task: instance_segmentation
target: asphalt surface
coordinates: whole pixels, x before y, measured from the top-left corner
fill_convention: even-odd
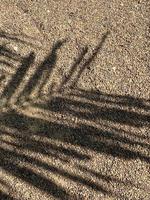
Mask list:
[[[112,0],[108,1],[100,0],[82,1],[76,0],[72,1],[31,0],[0,0],[0,7],[0,199],[17,200],[41,200],[57,199],[66,200],[150,200],[150,132],[150,58],[149,54],[150,46],[150,29],[149,25],[150,15],[150,2],[146,0]]]

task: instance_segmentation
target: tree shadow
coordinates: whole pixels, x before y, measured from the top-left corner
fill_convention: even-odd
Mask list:
[[[115,103],[114,99],[112,103],[110,100],[102,101],[103,102],[107,102],[109,101],[109,104],[113,104],[113,108],[110,108],[104,105],[105,106],[100,106],[96,105],[91,102],[86,103],[78,100],[78,101],[63,97],[59,96],[57,96],[53,98],[53,99],[46,103],[42,104],[33,104],[33,106],[37,106],[43,109],[50,110],[54,112],[58,112],[62,113],[65,112],[69,113],[74,116],[79,118],[94,121],[101,119],[111,121],[115,123],[124,124],[133,126],[137,127],[141,127],[147,125],[149,125],[150,121],[150,116],[147,114],[138,114],[137,112],[123,109],[123,108],[114,107]],[[89,92],[88,96],[93,96],[93,92]],[[126,105],[127,107],[128,105],[127,100],[126,102],[127,97],[125,97]],[[145,105],[146,106],[143,106],[144,109],[148,107],[150,107]],[[134,101],[138,101],[137,99]],[[101,103],[101,101],[98,102]],[[141,109],[141,104],[140,107]]]
[[[110,126],[110,130],[105,130],[100,122],[102,120],[116,124],[126,125],[130,127],[140,128],[145,126],[149,126],[150,117],[147,113],[150,107],[148,101],[129,96],[113,95],[107,94],[97,91],[85,91],[75,86],[86,67],[88,67],[95,58],[98,52],[101,48],[108,34],[107,33],[88,59],[84,58],[88,50],[88,47],[83,48],[81,53],[72,66],[68,76],[63,78],[60,89],[53,95],[51,95],[51,99],[38,104],[35,100],[31,99],[29,107],[39,109],[41,113],[40,119],[33,115],[33,117],[23,111],[26,109],[19,100],[24,96],[27,101],[34,89],[38,86],[38,98],[40,99],[42,90],[47,83],[51,73],[57,62],[57,52],[67,40],[59,40],[53,45],[52,49],[45,58],[44,61],[37,66],[36,70],[17,98],[16,108],[10,107],[8,111],[1,112],[0,117],[0,125],[1,129],[0,136],[6,135],[14,139],[9,141],[2,136],[1,143],[12,146],[12,150],[0,146],[0,166],[7,172],[46,193],[51,195],[55,198],[71,200],[75,198],[63,187],[48,178],[28,167],[27,164],[41,168],[61,177],[65,178],[108,196],[115,196],[120,195],[102,185],[81,175],[75,174],[28,155],[21,153],[27,151],[49,157],[63,163],[70,162],[73,158],[78,162],[87,161],[93,158],[86,153],[80,152],[77,147],[115,158],[126,160],[132,160],[139,159],[143,162],[148,163],[150,162],[148,155],[143,151],[139,151],[136,147],[140,147],[146,151],[150,149],[150,146],[146,139],[135,135],[131,138],[129,137],[132,133],[125,133],[122,129],[118,129]],[[3,90],[2,98],[6,98],[8,103],[26,75],[27,72],[34,62],[35,58],[35,53],[31,52],[28,56],[21,58],[21,64],[18,68],[10,81]],[[103,181],[110,182],[117,182],[125,185],[126,183],[112,177],[99,174],[83,166],[77,165],[80,170],[89,173]],[[51,113],[54,117],[58,115],[65,116],[69,116],[80,121],[80,123],[72,122],[68,120],[67,125],[56,120],[48,119],[44,116],[45,112]],[[18,55],[14,54],[7,49],[1,46],[0,51],[6,58],[11,58],[19,59]],[[56,141],[65,145],[60,145],[43,141],[41,138],[45,138],[51,141]],[[67,94],[63,92],[65,87],[71,80],[70,89]],[[81,63],[76,78],[72,77]],[[2,197],[10,198],[4,193],[2,193]],[[21,161],[25,165],[18,165]],[[135,109],[143,111],[141,112],[136,112]],[[10,131],[15,129],[15,133]],[[37,136],[40,140],[35,139]]]
[[[41,64],[38,66],[35,72],[31,78],[30,79],[28,83],[25,87],[21,93],[19,97],[21,97],[23,95],[28,98],[29,98],[32,92],[38,84],[38,90],[39,95],[41,94],[41,90],[42,90],[46,82],[47,82],[50,75],[52,71],[52,70],[55,66],[57,59],[57,52],[60,47],[67,41],[65,40],[59,40],[61,41],[57,41],[53,46],[52,49]],[[43,79],[41,84],[39,84],[41,77]]]
[[[34,43],[37,41],[36,38],[29,36],[20,34],[10,33],[7,32],[3,30],[0,30],[0,38],[8,40],[8,41],[12,41],[17,43],[21,43],[21,44],[30,46],[41,49],[43,47],[40,47]]]
[[[150,145],[142,142],[133,141],[133,140],[122,136],[117,133],[108,131],[101,130],[95,127],[89,126],[82,124],[75,128],[61,124],[50,122],[45,121],[47,120],[39,119],[41,120],[30,117],[27,117],[14,111],[11,113],[2,116],[1,124],[10,127],[18,129],[20,131],[25,131],[26,136],[29,135],[34,134],[42,136],[53,139],[56,139],[74,145],[78,145],[98,152],[104,154],[125,159],[134,159],[138,158],[148,163],[150,161],[148,156],[143,155],[142,153],[138,152],[122,147],[122,144],[127,144],[132,146],[139,145],[142,147],[150,149]],[[59,148],[55,147],[51,145],[45,145],[44,146],[51,150],[54,149],[59,153],[61,150],[64,154],[75,157],[88,159],[89,157],[84,156],[80,156],[74,151],[67,151],[67,149]],[[32,148],[34,149],[35,152],[39,152],[44,153],[40,147],[40,143],[36,142],[30,139],[28,139],[28,144],[21,143],[23,146],[23,148]],[[30,123],[34,127],[36,127],[36,132],[33,130],[30,131]],[[38,147],[36,150],[32,147]],[[49,151],[48,152],[49,155]]]
[[[16,198],[12,197],[6,193],[2,191],[0,191],[0,199],[3,200],[18,200]]]
[[[63,91],[65,88],[67,84],[68,84],[71,89],[75,88],[77,83],[85,69],[88,68],[95,59],[97,55],[102,48],[107,38],[110,33],[108,32],[106,32],[102,37],[101,41],[99,43],[94,49],[91,54],[90,56],[89,54],[87,58],[85,58],[85,57],[88,52],[88,46],[83,47],[81,50],[80,55],[79,53],[78,57],[72,65],[70,70],[67,76],[64,77],[60,87],[59,92]]]
[[[31,52],[28,56],[23,58],[21,64],[18,68],[16,72],[12,78],[9,82],[4,89],[2,96],[2,98],[3,98],[7,99],[7,103],[8,103],[12,96],[15,92],[25,76],[27,71],[32,64],[33,64],[35,57],[35,56],[34,52]]]
[[[18,135],[13,133],[13,137],[18,140],[18,144],[11,143],[1,139],[1,142],[11,145],[18,149],[25,150],[49,156],[64,162],[68,162],[70,157],[70,159],[74,158],[80,160],[90,159],[89,155],[85,155],[74,150],[55,145],[43,143],[41,141],[37,141],[32,138],[32,135],[36,135],[40,137],[46,137],[49,139],[58,140],[75,146],[79,146],[105,155],[108,155],[126,160],[130,160],[139,159],[144,162],[149,163],[150,161],[149,157],[140,152],[125,147],[122,145],[137,146],[135,145],[148,149],[150,148],[149,144],[144,143],[139,141],[135,141],[114,132],[106,131],[98,129],[94,127],[82,124],[78,127],[75,128],[61,124],[61,125],[56,123],[45,121],[47,120],[38,119],[20,114],[14,110],[10,113],[4,114],[1,116],[0,125],[2,126],[6,126],[10,128],[16,129],[21,133]],[[56,195],[60,189],[59,198],[64,199],[64,195],[67,196],[66,199],[71,199],[64,190],[58,187],[44,178],[39,176],[33,171],[25,168],[21,168],[15,163],[16,158],[26,163],[30,163],[35,166],[40,167],[51,172],[55,174],[71,180],[86,186],[96,191],[100,191],[104,194],[111,195],[111,196],[116,195],[101,185],[90,180],[86,179],[79,175],[74,175],[69,172],[59,169],[46,163],[30,157],[11,151],[6,150],[2,148],[1,151],[3,156],[2,161],[1,167],[15,176],[20,178],[26,182],[30,183],[40,189],[48,193],[53,195],[55,197],[59,197]],[[103,180],[107,182],[117,182],[117,180],[110,177],[102,176],[99,175],[99,179]],[[29,174],[36,178],[33,181]],[[51,188],[55,188],[50,190],[45,185],[45,184]],[[31,125],[37,129],[31,129]],[[12,166],[10,170],[8,166]],[[90,173],[94,173],[94,172],[87,171]],[[6,164],[4,163],[6,158]],[[96,177],[98,175],[95,172]],[[23,171],[25,173],[22,175]],[[41,181],[41,184],[38,183]],[[12,138],[12,132],[11,135]]]

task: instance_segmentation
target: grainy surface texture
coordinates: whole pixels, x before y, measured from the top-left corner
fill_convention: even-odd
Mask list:
[[[150,200],[150,195],[150,77],[150,0],[58,0],[0,0],[0,200],[84,200]]]

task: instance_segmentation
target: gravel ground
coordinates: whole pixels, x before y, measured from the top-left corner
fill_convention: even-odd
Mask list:
[[[150,142],[149,138],[150,122],[150,81],[149,77],[150,69],[150,58],[149,54],[150,46],[150,29],[149,25],[150,17],[150,2],[146,0],[112,0],[108,1],[100,0],[83,1],[75,0],[59,0],[55,1],[49,0],[1,0],[0,5],[0,199],[15,200],[48,200],[52,199],[73,200],[150,200],[150,194]]]

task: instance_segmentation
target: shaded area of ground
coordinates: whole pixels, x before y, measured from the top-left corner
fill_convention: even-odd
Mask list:
[[[130,95],[118,95],[106,93],[92,89],[88,90],[78,87],[79,80],[95,60],[102,49],[110,33],[106,32],[102,36],[96,47],[95,46],[89,54],[89,45],[83,46],[71,66],[67,74],[61,77],[59,87],[55,87],[55,83],[51,82],[58,58],[58,54],[67,42],[67,39],[62,39],[55,42],[43,59],[32,72],[28,78],[26,74],[35,65],[36,57],[36,52],[30,51],[27,55],[23,56],[19,53],[8,48],[7,44],[0,44],[0,62],[2,66],[0,79],[1,89],[1,94],[0,135],[0,165],[2,173],[0,177],[0,186],[2,186],[2,190],[0,190],[0,198],[14,200],[20,199],[21,193],[18,189],[23,191],[23,194],[28,193],[28,198],[37,199],[36,193],[46,199],[112,199],[135,199],[135,196],[130,198],[130,191],[132,190],[134,196],[137,192],[137,199],[143,198],[148,199],[149,186],[148,171],[150,159],[149,155],[150,151],[149,134],[150,117],[149,113],[150,107],[150,101],[146,99],[134,97]],[[35,45],[27,40],[30,38],[23,39],[17,35],[16,36],[1,30],[0,35],[1,38],[29,45]],[[11,71],[13,67],[13,62],[17,62],[17,67]],[[45,88],[47,84],[49,87],[48,93],[45,94]],[[14,187],[9,184],[9,179]],[[8,76],[11,77],[6,81]],[[28,81],[24,81],[27,77]],[[121,171],[121,168],[126,169]]]

